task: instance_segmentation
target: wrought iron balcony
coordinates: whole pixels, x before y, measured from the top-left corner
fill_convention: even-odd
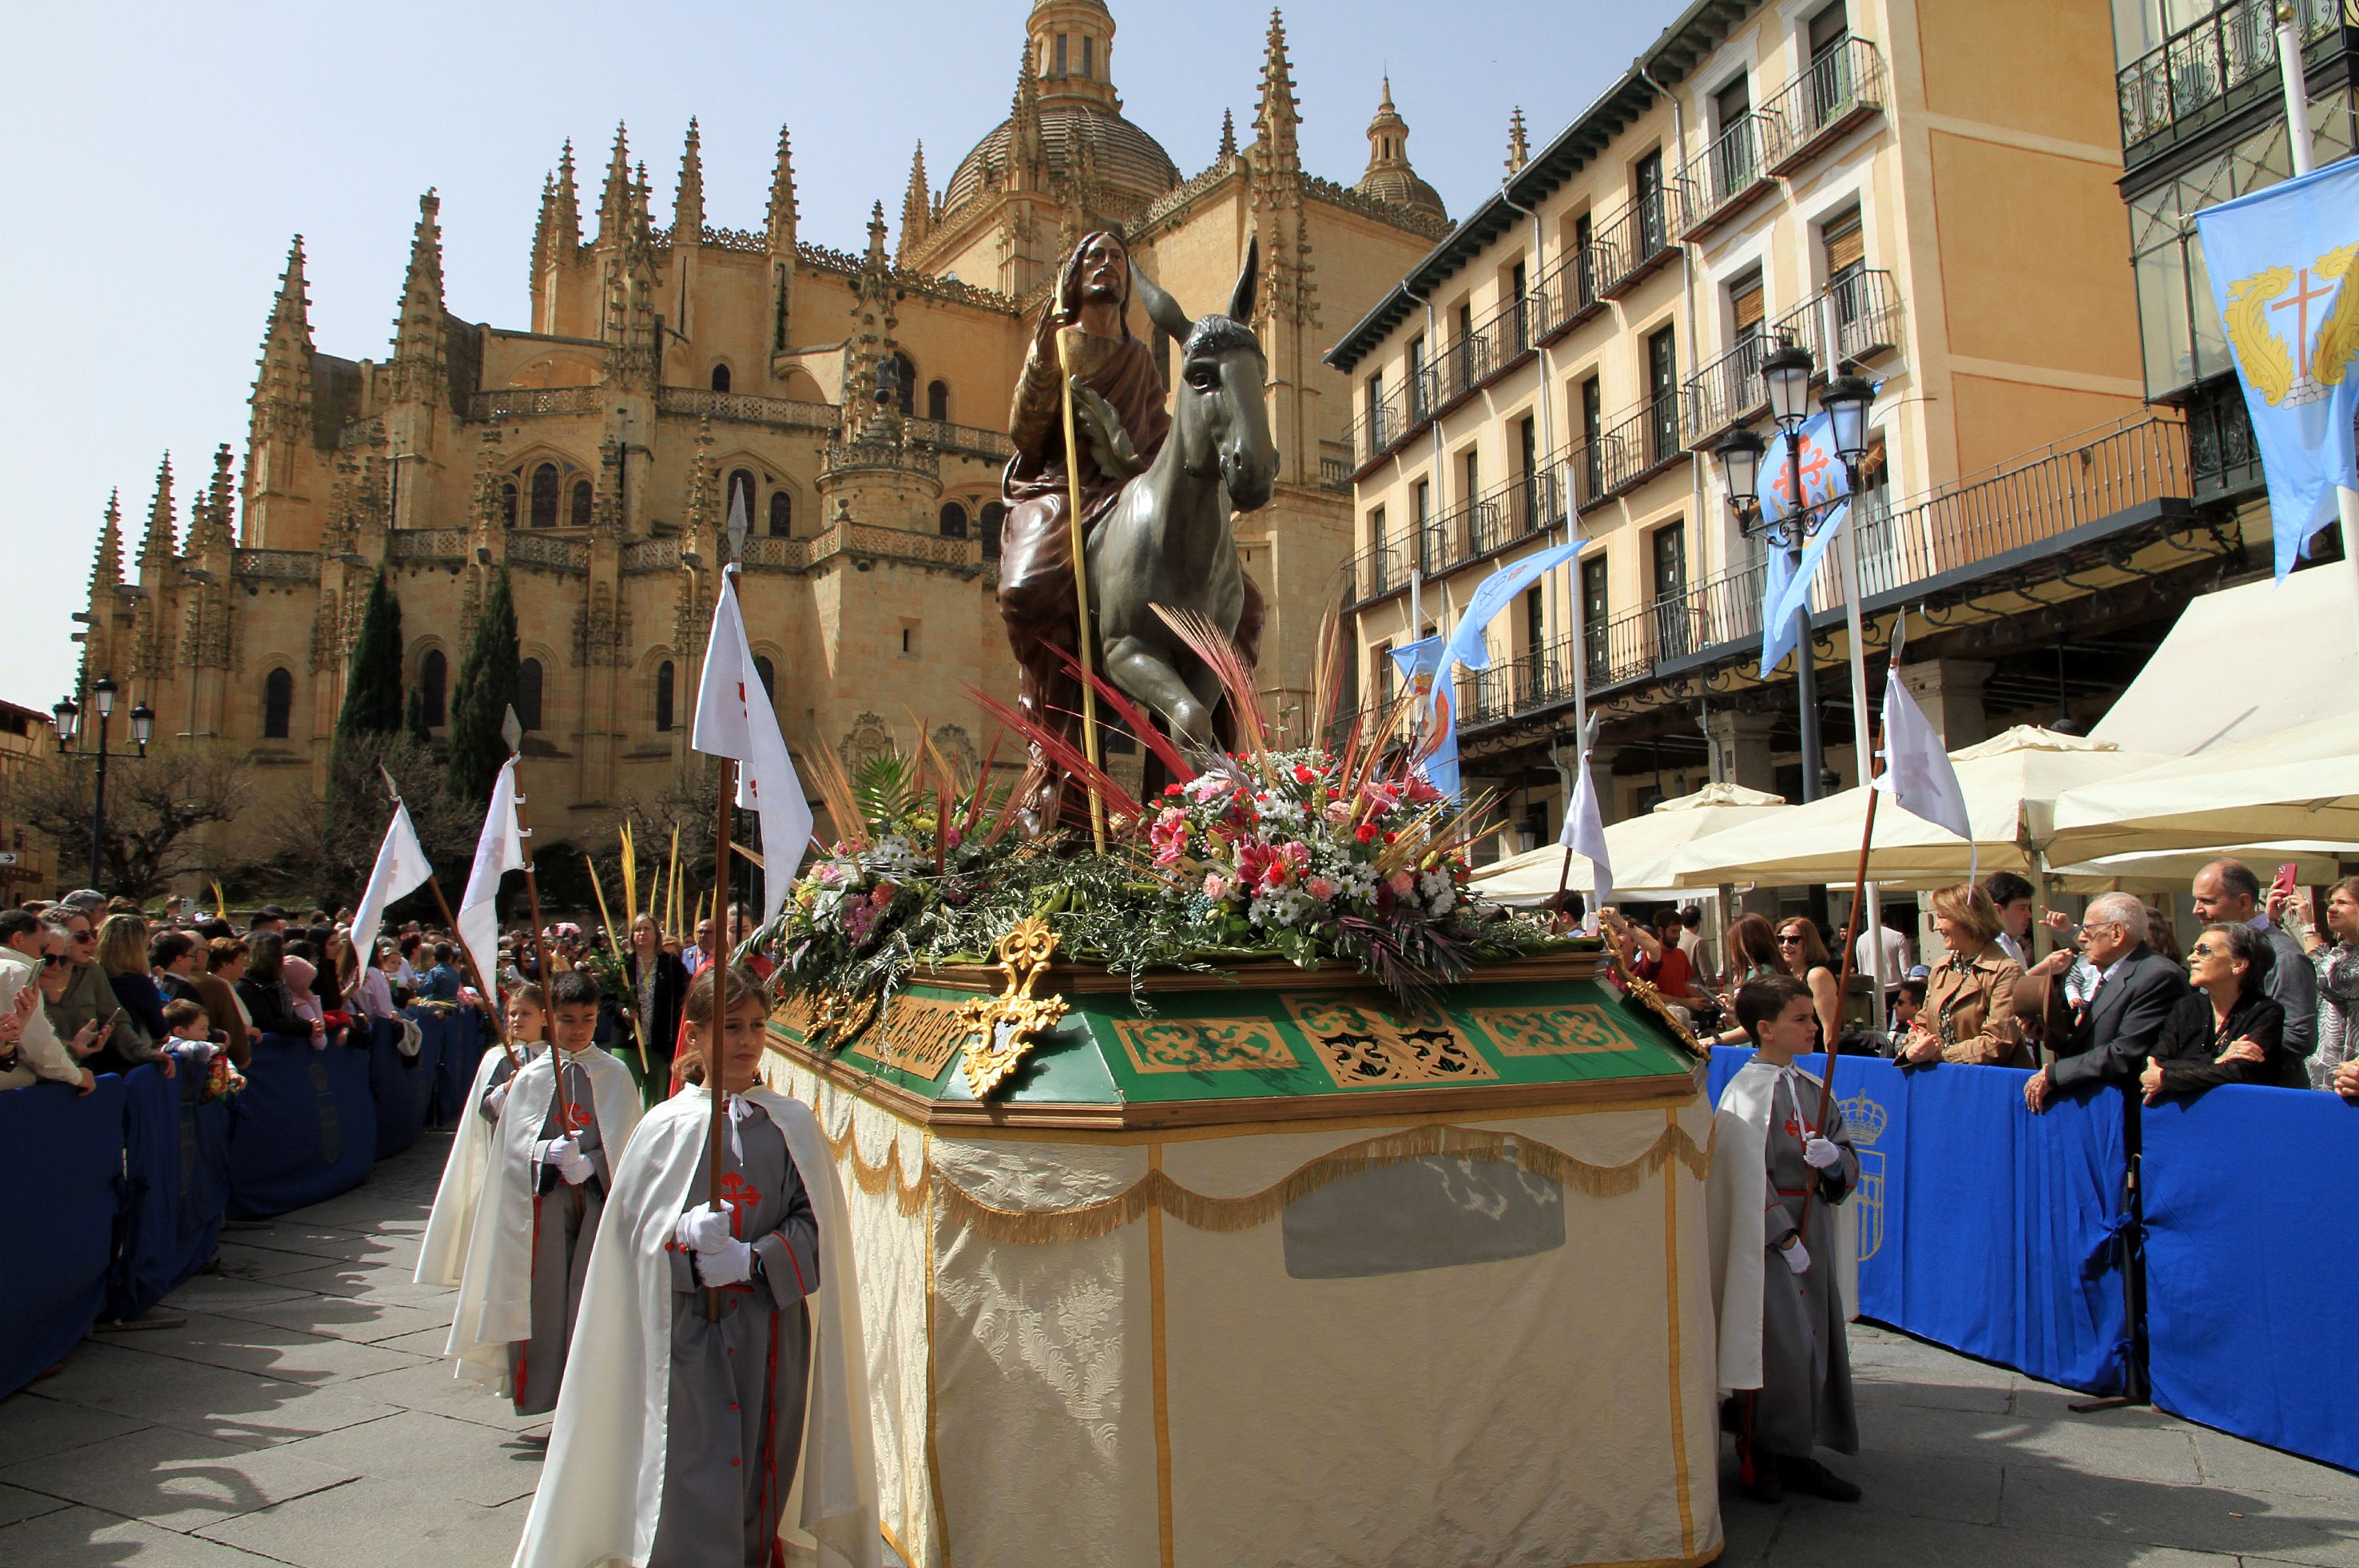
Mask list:
[[[1761,116],[1768,122],[1767,156],[1770,174],[1783,176],[1801,167],[1843,135],[1882,110],[1885,93],[1883,68],[1874,47],[1863,38],[1848,38],[1813,60],[1796,80],[1762,107]]]
[[[1754,421],[1767,411],[1767,388],[1761,372],[1763,359],[1782,347],[1799,344],[1812,353],[1815,378],[1823,378],[1833,366],[1870,362],[1902,346],[1902,310],[1890,273],[1875,270],[1854,273],[1806,299],[1771,323],[1757,329],[1691,376],[1683,388],[1682,429],[1686,444],[1693,451],[1720,431]],[[1831,337],[1835,352],[1826,353]]]
[[[1616,466],[1609,457],[1616,443],[1602,435],[1597,441],[1583,442],[1570,449],[1562,460],[1562,467],[1570,472],[1572,501],[1576,512],[1584,512],[1610,498],[1607,476]]]
[[[1680,397],[1676,392],[1640,405],[1610,426],[1603,436],[1604,492],[1611,495],[1633,487],[1678,462],[1686,452],[1680,430]]]
[[[1606,301],[1599,288],[1605,272],[1605,256],[1594,242],[1571,250],[1542,279],[1536,292],[1543,310],[1539,342],[1551,342],[1603,311]]]
[[[1363,393],[1360,414],[1348,431],[1353,472],[1363,471],[1396,447],[1413,427],[1398,390],[1371,405]]]
[[[1600,284],[1600,293],[1606,298],[1618,298],[1670,260],[1674,253],[1668,192],[1658,191],[1629,201],[1618,213],[1596,226],[1594,242],[1606,264]]]
[[[2273,0],[2229,0],[2117,72],[2117,92],[2124,148],[2146,154],[2159,151],[2187,132],[2280,92]],[[2294,0],[2305,46],[2342,26],[2342,0]]]
[[[1347,596],[1349,605],[1364,604],[1405,586],[1411,576],[1402,550],[1380,544],[1356,555],[1349,564]]]
[[[1776,123],[1762,114],[1751,113],[1736,117],[1703,152],[1682,167],[1673,183],[1680,197],[1682,238],[1693,239],[1728,221],[1775,188],[1765,159],[1775,140]]]
[[[1735,426],[1748,423],[1767,410],[1767,394],[1761,366],[1767,356],[1788,345],[1787,339],[1777,332],[1756,327],[1738,339],[1734,346],[1701,367],[1685,385],[1682,429],[1688,446],[1698,449],[1710,437]]]
[[[1451,406],[1471,392],[1491,375],[1495,363],[1492,339],[1479,329],[1447,344],[1433,372],[1435,383],[1432,404],[1427,410],[1428,417]]]

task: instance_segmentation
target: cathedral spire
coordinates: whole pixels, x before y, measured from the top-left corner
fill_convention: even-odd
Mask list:
[[[220,444],[213,455],[213,474],[208,490],[194,520],[189,542],[189,554],[198,558],[233,546],[232,511],[234,491],[232,470],[234,461],[231,447],[225,442]]]
[[[917,146],[902,211],[898,255],[905,261],[915,248],[922,245],[930,231],[931,201],[921,140]]]
[[[766,230],[769,250],[791,254],[796,247],[798,207],[788,128],[782,124],[778,136],[773,178],[766,212]]]
[[[651,227],[651,183],[645,159],[640,159],[636,165],[633,187],[628,237],[634,241],[644,241],[649,237]]]
[[[445,325],[438,192],[431,189],[422,195],[396,326],[393,358],[397,366],[407,366],[433,379],[441,374]],[[408,378],[397,376],[396,396],[400,396]]]
[[[635,196],[625,126],[619,121],[602,191],[596,244],[609,245],[623,243],[628,235],[630,208]]]
[[[177,552],[176,525],[174,516],[173,483],[169,454],[166,452],[159,466],[155,492],[139,556],[142,567],[169,563]]]
[[[697,120],[692,116],[688,126],[681,161],[673,213],[672,235],[674,246],[700,245],[704,220],[704,206],[700,134]]]
[[[1007,150],[1009,184],[1021,185],[1019,175],[1038,172],[1046,162],[1045,140],[1040,115],[1038,82],[1034,68],[1032,48],[1028,39],[1020,58],[1019,71],[1012,106]]]
[[[553,171],[545,175],[532,245],[532,270],[536,278],[541,268],[550,261],[556,234],[556,178]]]
[[[1523,111],[1519,105],[1513,109],[1509,130],[1508,153],[1505,167],[1510,176],[1520,173],[1529,162],[1528,136]]]
[[[1292,174],[1299,171],[1299,129],[1300,122],[1281,12],[1272,9],[1259,96],[1255,120],[1257,146],[1265,163],[1273,174]]]
[[[885,241],[886,227],[881,199],[873,204],[872,214],[867,225],[868,238],[866,258],[872,265],[883,266],[887,262]]]
[[[1232,111],[1224,108],[1216,161],[1225,162],[1235,158],[1238,152]]]
[[[581,241],[580,215],[576,170],[573,150],[569,136],[563,144],[556,178],[556,199],[552,234],[556,253],[554,259],[570,262]]]
[[[119,585],[123,583],[122,566],[119,492],[111,492],[103,522],[91,575],[91,588],[93,600],[101,590]]]
[[[250,400],[258,434],[303,433],[310,416],[312,341],[308,327],[308,303],[302,237],[295,235],[266,326],[256,378]]]

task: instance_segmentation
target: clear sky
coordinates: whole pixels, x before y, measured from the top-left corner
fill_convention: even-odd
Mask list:
[[[172,453],[181,523],[222,441],[243,459],[253,366],[290,235],[304,234],[315,344],[352,359],[385,356],[419,193],[440,188],[448,307],[468,319],[523,326],[530,239],[542,178],[572,137],[590,214],[617,120],[649,169],[658,222],[667,222],[686,121],[700,118],[709,223],[759,228],[779,124],[791,126],[803,239],[859,250],[872,201],[897,224],[914,142],[923,139],[934,184],[1008,111],[1027,0],[864,0],[853,5],[407,0],[403,3],[28,4],[10,26],[15,70],[0,104],[0,133],[17,192],[0,267],[0,522],[11,604],[0,697],[45,710],[68,688],[79,660],[73,633],[109,489],[121,488],[127,553],[136,550],[162,452]],[[1459,217],[1502,179],[1509,110],[1523,105],[1536,147],[1563,128],[1678,11],[1671,0],[1495,0],[1457,10],[1420,0],[1297,0],[1284,8],[1310,171],[1351,182],[1366,164],[1365,128],[1388,69],[1416,166]],[[1212,160],[1223,107],[1248,141],[1269,13],[1261,0],[1110,0],[1118,25],[1114,71],[1127,111],[1190,175]]]

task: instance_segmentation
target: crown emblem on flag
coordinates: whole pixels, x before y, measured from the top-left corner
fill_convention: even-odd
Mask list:
[[[1887,1113],[1873,1100],[1863,1094],[1838,1102],[1843,1119],[1843,1126],[1855,1146],[1873,1146],[1887,1125]]]

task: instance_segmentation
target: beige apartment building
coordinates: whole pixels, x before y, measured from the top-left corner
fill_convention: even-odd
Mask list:
[[[1584,696],[1602,722],[1598,757],[1610,820],[1718,777],[1802,798],[1792,658],[1764,681],[1757,670],[1763,545],[1741,532],[1711,449],[1740,425],[1769,433],[1762,360],[1786,345],[1811,354],[1815,388],[1838,367],[1878,382],[1856,529],[1871,656],[1909,611],[1907,679],[1955,745],[2021,717],[2053,723],[2115,691],[2156,635],[2154,617],[2235,551],[2235,528],[2188,505],[2184,428],[2143,402],[2137,307],[2129,277],[2109,12],[2099,1],[1698,0],[1578,119],[1529,157],[1327,353],[1352,379],[1355,552],[1346,588],[1363,707],[1384,704],[1395,687],[1387,649],[1450,623],[1481,577],[1574,529],[1585,550],[1492,624],[1492,670],[1456,677],[1466,779],[1506,792],[1506,851],[1553,836],[1567,797],[1558,768]],[[1828,572],[1812,626],[1829,770],[1846,784],[1856,778],[1843,615]]]

